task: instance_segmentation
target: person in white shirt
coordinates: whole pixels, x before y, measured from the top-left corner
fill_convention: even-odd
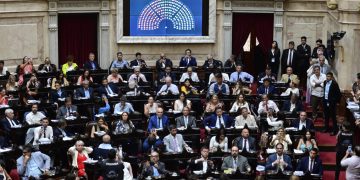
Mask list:
[[[127,100],[125,96],[123,96],[122,98],[121,96],[120,102],[115,105],[114,110],[114,114],[119,115],[123,113],[124,112],[126,112],[130,114],[134,112],[134,111],[133,107],[131,103],[127,102]]]
[[[102,138],[102,142],[103,143],[99,144],[98,148],[101,149],[108,150],[113,149],[112,145],[111,144],[111,137],[109,135],[105,134]]]
[[[251,113],[249,108],[249,104],[247,101],[246,102],[243,94],[240,94],[237,98],[237,100],[233,103],[232,107],[229,112],[232,113],[238,112],[240,109],[244,107],[247,108],[248,112]]]
[[[128,82],[130,84],[132,83],[138,85],[140,83],[144,82],[148,82],[145,76],[145,75],[140,72],[140,67],[135,67],[134,69],[134,73],[129,77]]]
[[[190,100],[187,99],[185,93],[181,92],[183,93],[180,93],[180,95],[179,99],[175,100],[174,105],[174,111],[182,111],[184,107],[189,107],[187,108],[191,109],[191,105],[192,105]]]
[[[257,124],[253,115],[249,114],[248,109],[246,107],[242,107],[241,110],[241,115],[237,116],[235,119],[235,127],[243,127],[247,124],[248,127],[251,128],[258,128]]]
[[[218,72],[214,72],[209,75],[209,78],[208,85],[210,85],[215,82],[216,82],[215,74],[220,73],[222,74],[222,77],[224,82],[228,82],[230,79],[229,80],[229,75],[227,73],[223,73],[220,71],[216,71]]]
[[[289,96],[290,94],[295,95],[299,97],[300,95],[299,88],[297,88],[297,83],[298,83],[295,79],[293,82],[292,80],[289,84],[289,88],[287,88],[285,92],[281,93],[281,96]]]
[[[315,66],[314,69],[314,74],[310,77],[311,91],[311,104],[313,112],[312,113],[314,121],[317,117],[318,107],[322,100],[322,98],[324,95],[324,81],[326,81],[326,75],[320,73],[320,68],[319,66]]]
[[[226,129],[222,128],[217,132],[216,136],[213,136],[210,140],[209,148],[211,153],[220,152],[228,152],[228,138],[226,136],[225,130]]]
[[[360,146],[355,146],[354,151],[356,152],[354,153],[350,152],[352,151],[346,151],[346,153],[342,160],[341,161],[341,166],[346,167],[346,178],[347,180],[351,180],[360,179]],[[352,157],[348,158],[349,154],[350,156],[352,153]]]
[[[0,60],[0,76],[4,76],[8,74],[9,72],[8,73],[8,68],[6,67],[4,67],[4,61],[2,60]]]
[[[273,109],[269,109],[269,110],[267,114],[267,118],[266,120],[269,126],[270,126],[272,127],[268,129],[271,130],[275,130],[277,131],[278,129],[283,127],[283,122],[282,120],[278,120],[278,118],[275,118],[273,115]]]
[[[33,145],[39,145],[37,144],[41,143],[42,139],[46,139],[50,141],[51,143],[53,140],[53,129],[50,125],[49,127],[49,119],[45,117],[41,121],[42,126],[36,127],[34,130],[34,138]]]
[[[182,83],[183,82],[187,79],[191,79],[193,83],[194,82],[198,82],[200,81],[196,72],[193,72],[193,68],[192,67],[188,67],[187,70],[187,72],[183,73],[179,81],[180,82]]]
[[[276,113],[280,111],[279,110],[278,107],[274,101],[270,100],[269,101],[268,95],[264,94],[262,96],[262,100],[259,104],[258,109],[258,114],[265,113],[266,113],[270,110],[268,109],[273,109]]]
[[[176,85],[172,83],[172,81],[171,77],[166,77],[165,79],[165,83],[167,83],[163,85],[157,94],[158,95],[170,95],[168,94],[174,95],[178,95],[179,93],[179,89]]]
[[[27,114],[25,118],[28,125],[42,124],[40,122],[43,118],[47,117],[43,114],[44,113],[38,112],[38,106],[37,104],[33,104],[31,109],[33,110]]]

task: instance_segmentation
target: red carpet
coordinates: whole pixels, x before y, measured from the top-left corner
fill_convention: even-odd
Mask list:
[[[315,137],[317,141],[318,146],[334,146],[334,149],[335,147],[337,142],[335,136],[330,136],[330,134],[328,133],[324,133],[316,131],[318,132],[315,133]],[[333,150],[335,151],[335,149]],[[321,152],[321,149],[320,150]]]
[[[323,180],[334,180],[335,175],[335,171],[324,171],[323,174]],[[345,180],[345,171],[341,171],[340,173],[339,180]]]
[[[322,159],[323,165],[335,165],[336,163],[336,152],[320,152],[319,154],[321,161]]]

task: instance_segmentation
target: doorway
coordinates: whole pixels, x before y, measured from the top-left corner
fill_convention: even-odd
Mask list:
[[[66,58],[70,55],[74,56],[75,62],[81,69],[84,63],[88,60],[88,56],[90,52],[95,53],[95,57],[98,57],[98,20],[99,16],[98,13],[76,13],[72,14],[64,13],[58,15],[58,19],[59,33],[58,37],[59,41],[59,67],[66,62]]]
[[[273,39],[274,15],[271,13],[264,14],[246,13],[234,13],[233,15],[232,50],[234,55],[240,56],[244,65],[243,70],[257,77],[258,74],[265,71],[267,60],[268,54],[270,50]]]

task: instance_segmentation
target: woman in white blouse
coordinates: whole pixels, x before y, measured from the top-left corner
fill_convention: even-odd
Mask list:
[[[153,97],[151,96],[149,96],[148,101],[148,103],[144,105],[144,114],[146,117],[150,117],[150,114],[155,113],[157,108],[158,108],[158,104],[155,102]]]
[[[281,143],[284,145],[284,151],[288,151],[288,146],[292,144],[292,142],[289,135],[285,132],[284,128],[279,128],[276,135],[273,135],[270,144],[271,147],[275,147],[276,144]]]
[[[174,105],[174,111],[179,111],[181,112],[184,107],[189,107],[187,108],[191,109],[191,101],[186,99],[186,97],[185,93],[182,92],[182,94],[181,92],[178,100],[175,100]]]
[[[246,107],[249,113],[251,113],[251,112],[249,108],[249,104],[246,100],[245,102],[245,98],[243,94],[239,94],[241,95],[238,95],[237,100],[233,103],[232,107],[229,112],[231,113],[238,112],[238,110],[244,107]]]
[[[220,150],[222,152],[227,152],[228,150],[228,139],[225,134],[225,129],[221,128],[216,135],[211,138],[209,148],[211,153],[214,153],[219,151]]]
[[[267,114],[267,119],[266,119],[269,126],[270,126],[269,129],[270,130],[280,130],[278,129],[283,127],[283,122],[282,120],[278,120],[278,118],[275,118],[273,115],[273,110],[269,110]]]
[[[289,96],[290,94],[294,94],[298,96],[299,98],[300,94],[299,89],[297,87],[297,83],[296,81],[292,81],[291,83],[290,81],[289,88],[285,89],[287,90],[280,95],[283,96]]]

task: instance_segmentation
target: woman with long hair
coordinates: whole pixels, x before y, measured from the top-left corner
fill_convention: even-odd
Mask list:
[[[82,75],[78,77],[77,84],[77,85],[81,85],[83,81],[87,80],[87,82],[88,80],[90,84],[93,83],[93,79],[90,74],[90,70],[86,69],[85,69]]]
[[[216,135],[211,138],[209,146],[210,152],[214,153],[219,151],[220,149],[220,152],[227,152],[228,150],[228,138],[226,136],[225,130],[224,128],[220,128]]]
[[[277,135],[273,135],[270,144],[271,147],[275,147],[276,144],[281,143],[284,145],[284,151],[287,151],[288,149],[288,145],[291,145],[292,143],[291,139],[290,138],[289,134],[286,134],[285,129],[283,128],[279,128],[276,134]]]
[[[129,113],[125,112],[123,112],[121,116],[121,119],[115,122],[115,129],[114,134],[128,134],[132,133],[135,129],[135,127],[132,122],[133,121],[129,120]]]
[[[298,144],[297,148],[298,150],[302,150],[304,152],[308,151],[308,153],[311,149],[316,148],[318,148],[315,139],[311,133],[311,131],[307,130],[299,141]]]
[[[185,93],[181,92],[183,93],[180,93],[179,99],[175,100],[174,105],[174,111],[183,111],[181,110],[185,107],[189,107],[187,108],[191,109],[191,101],[187,99]]]
[[[97,121],[96,125],[92,126],[90,134],[90,138],[95,138],[95,132],[98,132],[103,131],[107,133],[109,130],[108,124],[105,121],[103,117],[100,117]]]
[[[61,87],[69,86],[69,83],[63,73],[60,71],[51,81],[51,88],[55,90],[56,89],[55,86],[55,82],[60,82]]]
[[[218,96],[214,94],[215,95],[212,95],[210,100],[206,105],[205,112],[209,113],[210,112],[215,112],[215,110],[217,107],[221,107],[222,108],[224,104],[219,100]]]
[[[152,114],[156,113],[156,109],[158,108],[158,104],[159,103],[155,102],[154,97],[150,96],[148,98],[148,103],[144,105],[144,113],[146,117],[150,117],[150,114]]]
[[[233,104],[232,107],[229,112],[234,113],[234,112],[238,112],[238,110],[244,107],[246,107],[248,111],[249,112],[251,113],[249,106],[249,104],[245,99],[244,95],[243,94],[239,94],[236,100]]]
[[[278,73],[279,66],[280,62],[280,48],[279,50],[277,41],[273,41],[272,44],[269,54],[269,56],[268,63],[270,67],[272,72],[275,73],[276,76]]]
[[[16,77],[14,75],[10,74],[8,80],[6,84],[6,91],[17,91],[18,89],[18,82],[16,81]]]
[[[180,89],[182,93],[185,93],[187,95],[194,95],[199,94],[198,89],[191,85],[192,82],[190,78],[189,78],[185,79],[185,80]]]
[[[22,64],[18,65],[16,71],[16,72],[18,76],[18,83],[20,87],[24,82],[24,75],[29,74],[34,72],[34,70],[32,58],[30,58],[26,56],[23,59],[23,60]]]
[[[238,81],[232,89],[232,95],[236,95],[245,94],[250,95],[252,91],[251,89],[243,85],[242,82]]]

